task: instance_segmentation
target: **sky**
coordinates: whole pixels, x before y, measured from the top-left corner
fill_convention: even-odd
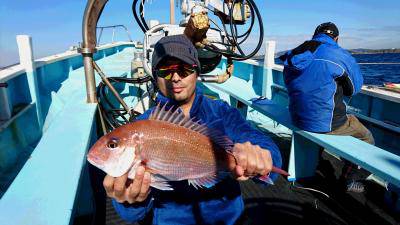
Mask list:
[[[276,47],[277,52],[293,48],[310,38],[318,24],[329,21],[333,22],[339,27],[340,33],[339,44],[346,49],[363,48],[379,49],[384,48],[400,48],[400,0],[394,0],[263,0],[255,0],[263,19],[265,33],[264,40],[273,40],[277,42]],[[56,1],[52,0],[1,0],[0,7],[0,67],[19,62],[16,35],[22,34],[31,35],[33,44],[34,58],[39,58],[66,51],[69,47],[81,42],[82,19],[86,4],[85,0]],[[132,0],[109,0],[97,25],[107,25],[122,24],[127,26],[134,40],[143,40],[143,34],[134,20],[131,10]],[[168,0],[148,0],[145,9],[145,18],[158,20],[165,23],[169,21]],[[103,33],[102,43],[111,41],[111,31]],[[126,35],[122,32],[117,32],[116,40],[127,40]],[[247,47],[251,48],[253,43],[256,43],[256,36],[252,36],[247,43]],[[176,7],[176,21],[181,20],[179,9]],[[263,54],[263,48],[258,54]],[[259,28],[255,28],[256,33]]]

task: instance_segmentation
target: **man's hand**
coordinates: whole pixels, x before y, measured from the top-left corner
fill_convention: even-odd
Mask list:
[[[233,154],[236,160],[230,161],[229,166],[230,170],[231,170],[238,180],[246,180],[254,176],[258,175],[262,176],[267,174],[271,172],[273,166],[270,151],[263,149],[257,145],[253,145],[249,142],[242,143],[244,144],[239,143],[235,144],[233,148]]]
[[[137,202],[143,202],[147,197],[150,191],[150,173],[146,172],[144,166],[138,166],[135,177],[133,181],[128,179],[128,175],[127,173],[119,177],[114,178],[114,177],[107,175],[103,181],[103,185],[105,189],[108,196],[115,199],[117,202],[122,203],[127,202],[131,204]]]

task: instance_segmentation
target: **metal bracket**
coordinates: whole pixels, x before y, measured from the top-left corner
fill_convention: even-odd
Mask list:
[[[82,48],[80,47],[77,49],[78,53],[85,54],[89,54],[98,52],[97,51],[97,49],[95,48]]]

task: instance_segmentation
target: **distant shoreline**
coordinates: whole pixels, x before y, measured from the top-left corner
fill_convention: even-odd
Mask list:
[[[395,48],[391,49],[348,49],[349,52],[354,55],[367,54],[395,54],[400,53],[400,48]],[[257,55],[253,57],[252,58],[252,59],[257,60],[263,60],[265,56],[266,55]],[[275,58],[277,58],[282,55],[286,53],[288,51],[280,51],[275,54]]]
[[[400,53],[400,49],[396,49],[398,48],[394,49],[379,49],[375,50],[371,49],[352,49],[348,51],[352,54],[383,54]]]

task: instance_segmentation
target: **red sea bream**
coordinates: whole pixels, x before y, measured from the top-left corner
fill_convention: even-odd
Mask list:
[[[180,110],[166,110],[157,106],[148,120],[140,120],[117,128],[100,138],[92,147],[89,152],[87,157],[89,162],[112,176],[117,177],[129,172],[128,177],[133,179],[138,165],[144,165],[147,171],[151,172],[151,186],[163,190],[173,190],[167,181],[175,181],[188,180],[188,183],[196,187],[211,187],[229,173],[228,166],[229,160],[235,160],[232,153],[233,142],[227,137],[222,135],[217,131],[213,130],[184,116]],[[267,176],[260,180],[268,182],[272,182]]]

